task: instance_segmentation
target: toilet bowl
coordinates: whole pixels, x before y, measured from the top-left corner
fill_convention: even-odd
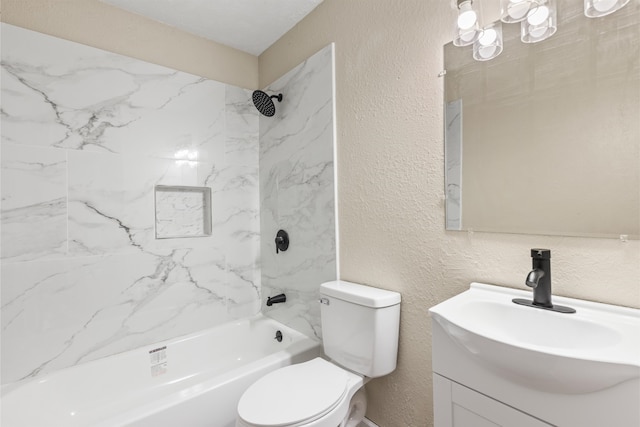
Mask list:
[[[364,391],[365,378],[337,366],[321,358],[317,358],[310,361],[285,367],[266,375],[251,386],[243,395],[238,405],[237,427],[296,427],[300,426],[311,427],[355,427],[364,417],[366,406]]]
[[[397,359],[400,305],[401,298],[399,293],[342,281],[335,281],[321,284],[320,289],[321,315],[324,351],[327,359],[319,358],[281,368],[262,377],[248,388],[240,399],[237,409],[236,427],[356,427],[364,417],[366,409],[366,398],[364,386],[370,379],[386,375],[395,370]]]

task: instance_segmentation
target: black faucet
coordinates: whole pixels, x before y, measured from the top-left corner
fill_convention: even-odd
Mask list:
[[[533,288],[533,304],[547,308],[553,307],[551,300],[551,283],[550,250],[546,249],[531,249],[532,265],[532,271],[528,274],[525,282],[527,286]]]
[[[556,305],[552,304],[550,254],[550,249],[535,249],[531,249],[532,265],[532,269],[528,274],[525,281],[526,285],[533,288],[533,301],[517,298],[512,300],[514,303],[539,308],[566,313],[574,313],[575,309],[568,307]]]
[[[273,297],[268,297],[266,304],[267,306],[271,306],[274,304],[278,303],[282,303],[286,302],[286,295],[284,294],[280,294]]]

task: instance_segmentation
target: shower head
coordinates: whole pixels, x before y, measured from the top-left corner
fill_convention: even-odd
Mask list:
[[[253,103],[260,113],[268,117],[272,117],[275,113],[275,105],[271,98],[276,98],[278,102],[281,102],[283,98],[283,94],[274,95],[270,96],[266,93],[259,90],[255,90],[252,95]]]

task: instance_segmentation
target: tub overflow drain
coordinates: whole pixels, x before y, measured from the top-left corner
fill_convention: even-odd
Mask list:
[[[283,336],[280,330],[279,329],[276,333],[275,337],[273,338],[275,339],[279,342],[282,342]]]

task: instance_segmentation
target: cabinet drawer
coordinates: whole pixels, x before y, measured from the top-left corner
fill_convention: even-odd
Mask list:
[[[547,427],[551,425],[473,390],[451,381],[434,373],[434,385],[435,427]]]

